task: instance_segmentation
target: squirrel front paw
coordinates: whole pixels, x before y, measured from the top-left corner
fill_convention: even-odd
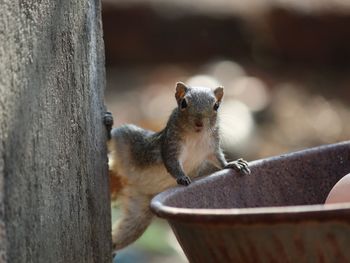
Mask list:
[[[103,119],[104,124],[108,127],[112,127],[113,123],[113,117],[111,112],[105,112]]]
[[[241,158],[237,160],[229,163],[223,168],[230,168],[236,170],[236,171],[241,173],[245,175],[247,175],[251,173],[251,172],[248,166],[248,162]]]
[[[106,127],[108,134],[108,139],[112,138],[111,137],[111,132],[113,124],[113,117],[111,112],[105,112],[103,119],[104,124]]]
[[[187,176],[183,176],[177,179],[177,184],[186,186],[190,184],[191,182],[190,178]]]

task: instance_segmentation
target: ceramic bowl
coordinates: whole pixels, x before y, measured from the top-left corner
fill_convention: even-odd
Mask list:
[[[250,163],[251,175],[243,176],[232,170],[223,170],[197,181],[186,187],[177,187],[159,194],[151,201],[151,208],[156,215],[167,220],[172,228],[189,261],[201,263],[225,262],[246,263],[269,262],[350,262],[350,204],[346,203],[330,205],[323,205],[329,192],[339,179],[350,172],[350,141],[341,143],[313,148],[297,152],[255,161]]]

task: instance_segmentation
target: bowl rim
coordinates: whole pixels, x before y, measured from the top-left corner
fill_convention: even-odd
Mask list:
[[[183,186],[177,186],[156,195],[151,201],[150,208],[159,217],[170,220],[174,219],[186,222],[194,222],[203,223],[216,221],[222,223],[226,222],[243,224],[256,223],[269,223],[281,221],[295,222],[308,220],[312,221],[347,220],[350,224],[350,203],[321,204],[286,206],[256,207],[244,208],[223,208],[219,209],[203,208],[184,208],[174,207],[163,205],[166,200],[175,194],[186,190]],[[294,156],[298,156],[341,146],[350,146],[350,140],[338,143],[319,146],[298,151],[258,160],[249,163],[252,166],[256,166],[264,162],[268,162],[278,160],[282,158],[289,158]],[[225,171],[223,170],[202,178],[197,181],[213,180]]]

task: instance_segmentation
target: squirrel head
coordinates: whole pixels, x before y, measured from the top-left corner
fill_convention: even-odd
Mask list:
[[[209,130],[213,128],[216,124],[217,120],[217,113],[221,103],[224,93],[223,87],[218,87],[213,90],[209,88],[203,87],[190,87],[181,82],[176,83],[176,88],[175,97],[177,101],[178,107],[179,117],[184,128],[191,131],[200,132],[204,130]]]

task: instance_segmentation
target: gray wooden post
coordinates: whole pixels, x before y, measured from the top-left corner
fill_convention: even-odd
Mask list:
[[[105,145],[106,133],[102,120],[104,110],[103,97],[105,83],[104,54],[101,19],[101,5],[99,0],[64,0],[60,1],[42,0],[0,0],[0,194],[0,262],[47,263],[58,262],[71,263],[91,262],[102,263],[111,261],[110,218],[106,149]]]

